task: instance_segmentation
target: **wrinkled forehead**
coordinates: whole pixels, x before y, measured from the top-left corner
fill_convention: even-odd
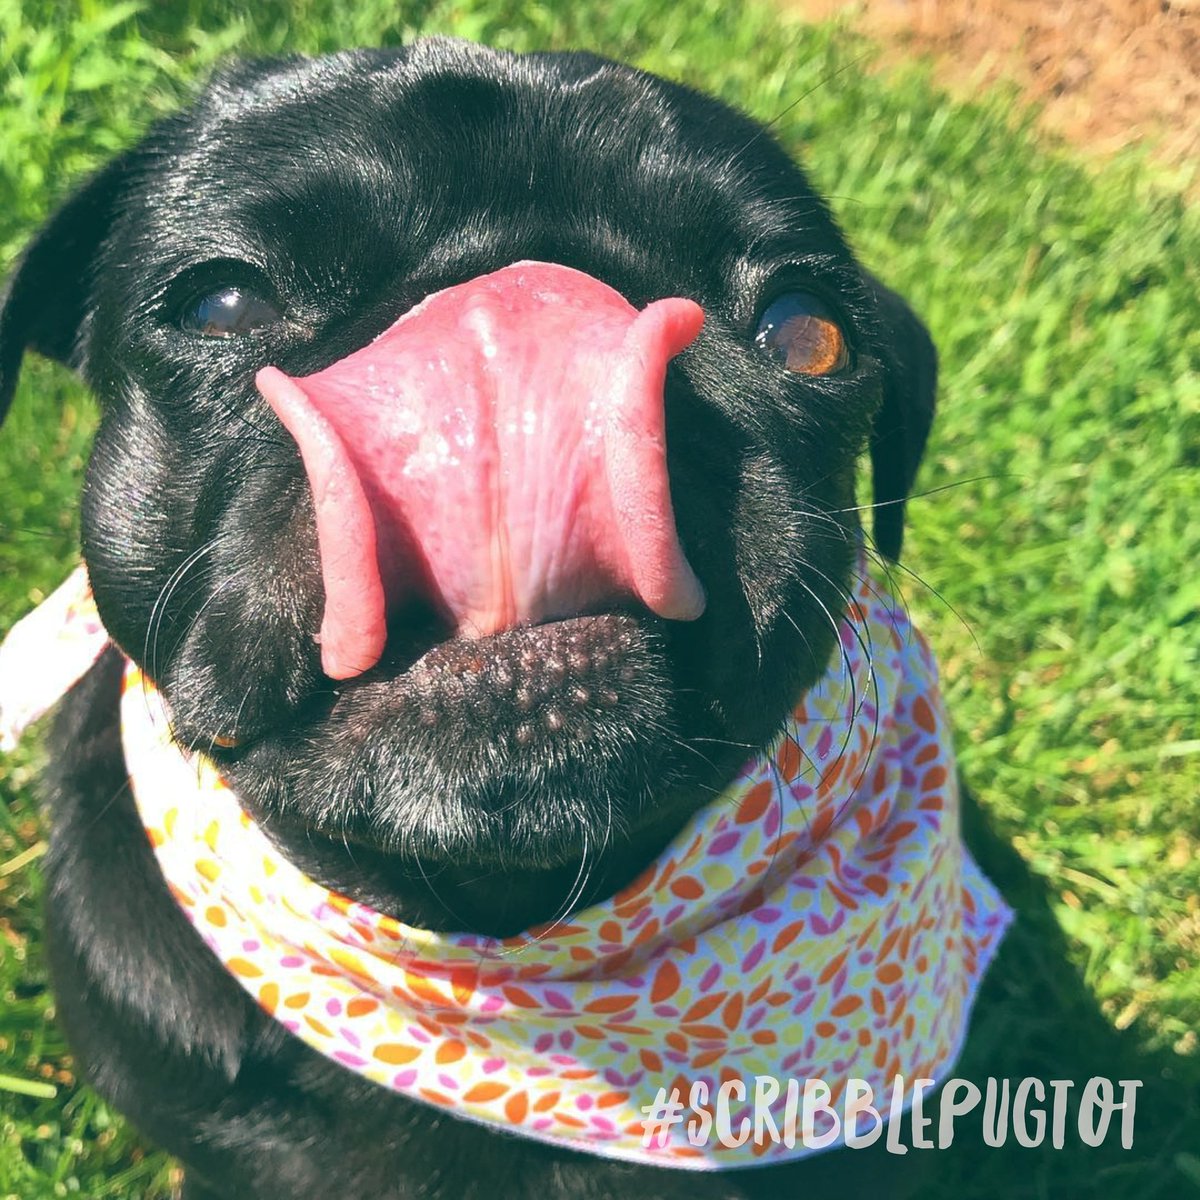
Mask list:
[[[318,278],[364,261],[388,262],[414,273],[485,269],[524,257],[595,268],[597,256],[653,269],[670,264],[728,278],[753,261],[812,255],[849,259],[827,212],[802,175],[759,127],[719,103],[633,70],[587,56],[517,56],[441,42],[396,56],[359,54],[269,68],[248,68],[216,82],[194,108],[162,132],[153,160],[171,162],[166,178],[154,174],[138,236],[193,259],[243,258],[269,269],[275,259]]]

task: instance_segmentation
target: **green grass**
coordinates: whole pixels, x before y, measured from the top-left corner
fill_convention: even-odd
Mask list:
[[[978,1146],[940,1157],[931,1197],[1183,1196],[1200,1190],[1200,592],[1200,279],[1200,219],[1185,207],[1180,186],[1135,155],[1096,165],[1037,139],[1010,97],[992,92],[969,104],[946,99],[919,66],[878,76],[868,72],[870,48],[838,29],[785,26],[772,11],[690,0],[663,7],[617,0],[574,7],[479,1],[422,5],[385,0],[118,5],[0,0],[0,162],[0,268],[81,173],[130,141],[224,55],[398,43],[424,31],[450,32],[512,48],[589,46],[716,92],[776,126],[826,191],[864,259],[924,313],[943,355],[942,409],[920,485],[934,493],[912,502],[907,564],[924,581],[905,590],[941,657],[966,779],[974,795],[972,843],[1022,914],[985,992],[982,1027],[964,1075],[1134,1076],[1147,1079],[1133,1152],[998,1153]],[[39,956],[37,845],[41,836],[29,787],[36,750],[0,762],[0,1197],[167,1197],[170,1168],[72,1077]],[[31,363],[0,443],[0,629],[60,580],[75,554],[76,501],[94,407],[64,371]]]

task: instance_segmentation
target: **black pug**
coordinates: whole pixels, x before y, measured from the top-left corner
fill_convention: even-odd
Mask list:
[[[323,883],[419,926],[507,935],[612,893],[631,879],[752,752],[767,745],[831,656],[859,540],[855,461],[869,445],[875,488],[874,542],[886,557],[899,554],[903,508],[934,412],[935,351],[913,313],[858,266],[820,197],[764,129],[713,99],[586,53],[512,55],[435,39],[405,48],[235,65],[72,196],[28,247],[0,311],[0,414],[28,347],[79,370],[103,405],[83,496],[83,550],[101,615],[116,642],[155,678],[172,708],[179,741],[210,754],[286,855]],[[271,363],[296,376],[316,372],[364,346],[424,297],[523,259],[566,265],[603,281],[639,309],[661,297],[686,297],[703,307],[703,330],[665,369],[669,488],[681,546],[703,588],[702,616],[671,620],[628,596],[597,592],[582,615],[545,608],[540,619],[469,640],[421,597],[387,607],[386,643],[366,672],[324,672],[320,636],[325,593],[314,501],[298,449],[255,388],[256,372]],[[60,1016],[89,1080],[143,1131],[186,1164],[186,1197],[773,1196],[870,1181],[891,1196],[906,1160],[842,1151],[790,1166],[703,1175],[618,1163],[494,1132],[393,1094],[320,1057],[263,1013],[208,952],[167,891],[129,796],[118,733],[119,654],[111,649],[63,703],[50,742],[47,936]],[[606,650],[577,666],[557,654],[551,617],[565,628],[591,621]],[[474,666],[431,677],[411,668],[434,650]],[[499,665],[525,662],[523,705]]]

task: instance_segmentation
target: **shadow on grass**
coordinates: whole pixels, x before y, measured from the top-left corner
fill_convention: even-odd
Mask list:
[[[1032,872],[1011,844],[991,828],[985,814],[964,787],[962,820],[964,837],[983,870],[1000,889],[1017,916],[981,989],[966,1049],[953,1074],[982,1088],[987,1078],[1075,1081],[1068,1101],[1064,1148],[1021,1147],[1010,1132],[1004,1147],[989,1148],[981,1137],[981,1108],[957,1121],[954,1145],[947,1151],[933,1151],[924,1196],[941,1200],[1073,1199],[1095,1195],[1108,1199],[1200,1195],[1200,1157],[1196,1156],[1200,1123],[1200,1084],[1190,1063],[1168,1052],[1150,1053],[1139,1047],[1135,1029],[1117,1030],[1103,1014],[1070,959],[1068,945],[1051,908],[1051,893],[1046,881]],[[1093,1149],[1079,1140],[1077,1120],[1081,1088],[1092,1076],[1144,1081],[1138,1091],[1133,1146],[1127,1151],[1120,1145],[1120,1114],[1115,1115],[1103,1144]]]

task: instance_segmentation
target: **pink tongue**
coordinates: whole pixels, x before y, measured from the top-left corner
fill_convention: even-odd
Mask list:
[[[323,668],[331,678],[348,678],[372,667],[384,651],[388,612],[409,598],[429,601],[452,620],[460,635],[483,636],[511,627],[598,610],[615,600],[637,598],[663,618],[689,620],[701,615],[705,598],[678,541],[668,486],[664,421],[664,379],[668,360],[697,337],[703,310],[689,299],[663,299],[638,312],[618,293],[589,275],[558,265],[525,261],[431,295],[366,347],[314,375],[295,380],[272,366],[258,373],[257,386],[299,446],[313,493],[325,591],[321,637]]]

